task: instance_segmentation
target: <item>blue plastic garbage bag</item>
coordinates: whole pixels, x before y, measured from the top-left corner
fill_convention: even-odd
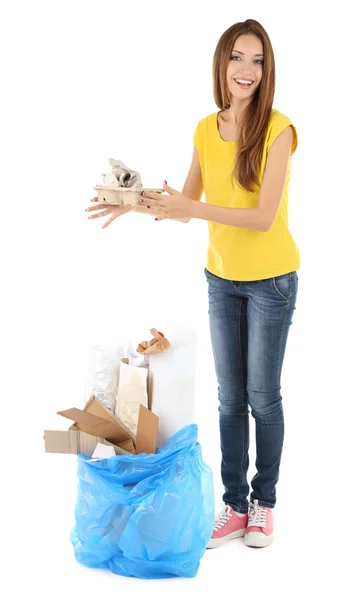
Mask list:
[[[198,571],[200,560],[213,531],[214,517],[214,497],[212,472],[202,459],[201,447],[197,440],[198,430],[197,425],[188,425],[178,432],[154,454],[147,454],[115,456],[95,462],[82,455],[78,455],[78,495],[75,512],[76,524],[71,533],[71,539],[77,561],[88,567],[108,568],[116,574],[133,577],[145,578],[194,577]]]

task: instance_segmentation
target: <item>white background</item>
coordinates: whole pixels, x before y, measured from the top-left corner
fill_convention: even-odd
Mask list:
[[[237,2],[74,1],[62,2],[6,2],[1,9],[1,154],[3,196],[1,227],[2,303],[2,481],[3,525],[2,546],[6,554],[13,598],[23,585],[39,598],[88,597],[141,593],[146,598],[220,593],[235,597],[251,593],[261,598],[304,597],[332,590],[334,597],[344,597],[347,517],[348,448],[345,442],[349,418],[348,229],[347,223],[349,138],[345,88],[348,77],[349,51],[346,47],[343,3],[334,1],[323,10],[319,3]],[[73,456],[44,455],[42,429],[65,425],[55,412],[83,402],[88,344],[119,336],[122,330],[140,334],[140,341],[152,326],[166,333],[172,322],[189,323],[198,333],[196,417],[204,457],[214,471],[216,502],[221,501],[220,462],[216,383],[208,333],[206,284],[203,272],[206,257],[207,223],[156,222],[149,216],[129,214],[102,231],[102,220],[88,221],[85,211],[111,156],[142,172],[144,186],[161,187],[164,178],[172,188],[181,189],[190,164],[193,130],[200,119],[217,109],[212,96],[211,61],[219,37],[232,23],[249,18],[260,20],[270,37],[275,52],[277,79],[274,107],[290,117],[298,130],[299,146],[293,158],[290,188],[290,228],[301,252],[298,301],[289,337],[282,378],[286,433],[275,516],[277,541],[270,547],[259,551],[245,547],[242,539],[205,554],[195,580],[141,581],[83,568],[75,562],[69,540],[76,492],[76,460]],[[254,431],[252,422],[250,478],[254,473]]]

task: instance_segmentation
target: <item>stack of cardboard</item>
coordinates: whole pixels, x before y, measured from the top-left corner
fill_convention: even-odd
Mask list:
[[[129,364],[129,358],[122,358],[119,365],[113,362],[113,367],[118,373],[117,409],[107,405],[102,397],[100,401],[92,394],[83,410],[72,408],[57,413],[74,422],[68,431],[45,431],[44,435],[46,452],[78,454],[92,457],[98,444],[113,447],[116,454],[133,453],[153,453],[185,425],[193,422],[194,398],[195,338],[192,331],[184,330],[173,334],[172,344],[158,329],[151,328],[152,339],[138,344],[136,351],[143,359],[141,364]],[[114,375],[107,360],[107,367],[103,364],[103,374]],[[108,387],[109,382],[104,381],[104,386]]]
[[[92,457],[98,443],[113,447],[116,454],[123,454],[130,453],[134,454],[147,453],[155,453],[159,418],[144,406],[140,406],[137,431],[135,436],[98,400],[93,395],[86,404],[83,410],[72,408],[58,412],[58,414],[75,422],[68,430],[45,430],[44,434],[45,446],[45,451],[52,453],[81,454]]]

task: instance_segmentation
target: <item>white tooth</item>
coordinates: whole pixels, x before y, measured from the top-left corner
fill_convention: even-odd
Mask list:
[[[237,82],[245,84],[248,84],[253,83],[251,81],[241,80],[236,80]]]

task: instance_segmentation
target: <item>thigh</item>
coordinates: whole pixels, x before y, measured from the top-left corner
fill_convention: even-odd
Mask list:
[[[280,381],[288,334],[296,304],[298,285],[298,277],[295,271],[284,275],[260,281],[252,282],[249,287],[249,296],[247,317],[248,323],[248,369],[247,382],[248,388],[254,391],[275,391],[280,389]]]
[[[241,398],[245,395],[247,352],[247,298],[237,296],[231,281],[220,278],[205,270],[208,283],[209,322],[212,347],[216,373],[220,387],[229,387],[230,395]]]

